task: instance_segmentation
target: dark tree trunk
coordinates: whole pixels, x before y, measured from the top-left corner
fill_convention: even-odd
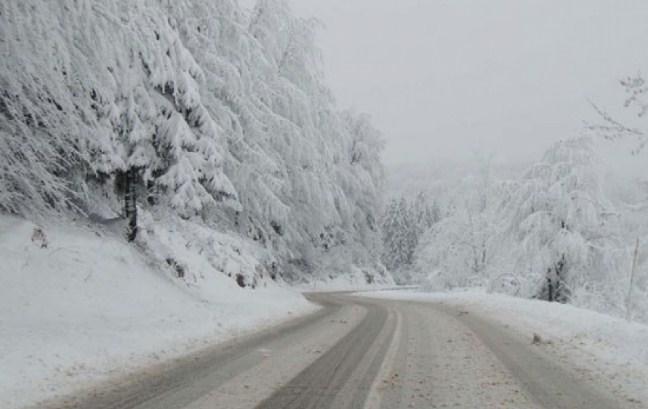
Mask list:
[[[554,300],[554,291],[553,280],[551,276],[550,276],[548,277],[547,278],[547,288],[548,294],[547,292],[549,302],[553,302]],[[551,275],[551,271],[550,272],[549,270],[548,275]]]
[[[565,272],[567,268],[567,263],[566,256],[563,254],[561,259],[558,263],[555,268],[556,278],[556,288],[555,301],[562,303],[566,303],[569,301],[571,294],[569,289],[566,284],[565,279]]]
[[[137,172],[134,168],[130,168],[126,173],[124,180],[125,180],[124,201],[124,210],[125,216],[128,221],[127,234],[127,239],[131,242],[135,240],[137,235],[137,215],[136,198]]]
[[[547,270],[545,281],[536,298],[552,302],[567,303],[571,297],[571,293],[565,281],[565,276],[567,269],[567,263],[566,256],[562,255],[560,260],[551,268]]]

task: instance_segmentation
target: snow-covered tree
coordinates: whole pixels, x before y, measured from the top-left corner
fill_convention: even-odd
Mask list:
[[[389,270],[394,271],[407,267],[411,264],[411,257],[414,250],[412,216],[405,197],[399,200],[393,199],[388,207],[383,220],[383,262]]]
[[[7,58],[1,59],[0,146],[0,209],[21,214],[52,210],[94,212],[99,208],[120,213],[126,185],[134,184],[138,207],[163,216],[168,208],[183,219],[193,218],[213,228],[235,230],[273,251],[277,260],[276,270],[296,279],[307,273],[320,274],[329,257],[345,263],[380,267],[375,256],[380,245],[378,220],[383,174],[379,153],[383,144],[367,117],[339,110],[323,78],[320,54],[315,44],[317,21],[295,17],[285,0],[260,0],[249,14],[234,0],[125,1],[65,0],[54,2],[9,0],[0,4],[0,50]]]
[[[429,276],[430,284],[437,288],[448,288],[483,284],[492,271],[492,262],[498,241],[495,219],[499,204],[490,198],[500,191],[480,178],[471,177],[464,180],[460,185],[455,187],[446,215],[422,236],[415,254],[415,269],[420,277]],[[480,171],[480,176],[486,174]]]
[[[494,291],[553,301],[569,302],[603,311],[624,313],[637,237],[644,241],[648,214],[641,188],[644,179],[639,173],[644,156],[631,155],[624,145],[616,148],[616,142],[601,142],[600,138],[583,137],[557,143],[518,180],[484,182],[485,172],[480,172],[478,177],[467,179],[453,191],[445,216],[424,235],[416,252],[414,270],[421,276],[428,276],[427,284],[436,289],[473,286],[482,286]],[[634,284],[632,307],[638,317],[645,309],[638,294],[645,294],[645,278]],[[645,264],[645,248],[640,247],[637,265]]]
[[[396,279],[401,282],[412,282],[411,270],[414,260],[415,252],[424,233],[434,226],[439,221],[440,213],[436,204],[430,204],[425,193],[421,192],[410,202],[405,196],[398,199],[394,198],[387,207],[383,216],[382,231],[383,236],[382,257],[383,262],[389,270],[396,273]]]
[[[586,138],[566,141],[556,145],[545,154],[543,161],[531,168],[525,177],[516,196],[510,205],[512,238],[519,243],[515,256],[517,269],[531,287],[524,290],[530,296],[534,291],[536,296],[551,301],[568,301],[574,289],[603,278],[606,270],[616,271],[614,251],[619,246],[610,230],[616,216],[611,204],[603,196],[595,170],[592,166],[594,158],[590,140]]]
[[[648,142],[648,134],[643,121],[648,113],[648,103],[644,97],[648,91],[648,86],[642,75],[635,75],[637,76],[628,77],[620,81],[620,84],[626,93],[627,97],[624,103],[624,107],[636,112],[636,119],[640,122],[628,125],[619,120],[596,104],[592,104],[593,108],[598,114],[601,122],[588,124],[587,129],[604,138],[613,141],[623,139],[628,139],[634,141],[633,153],[637,154],[643,150]]]
[[[417,243],[418,242],[418,238],[440,220],[441,216],[439,207],[437,202],[429,203],[426,192],[419,192],[412,204],[411,207],[412,216],[414,221],[414,227],[416,230]]]

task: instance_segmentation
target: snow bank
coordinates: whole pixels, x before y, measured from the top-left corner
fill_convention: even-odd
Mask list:
[[[648,377],[648,326],[631,322],[573,306],[534,300],[528,300],[497,294],[489,294],[482,291],[473,290],[469,291],[444,293],[427,293],[412,291],[371,292],[359,294],[367,297],[441,303],[458,306],[508,326],[530,340],[535,332],[545,340],[551,342],[551,347],[556,349],[557,355],[574,361],[578,367],[609,384],[624,391],[629,396],[639,397],[643,402],[648,402],[648,390],[646,384]]]
[[[301,295],[267,280],[258,282],[257,289],[242,288],[226,274],[250,269],[249,249],[238,248],[235,240],[213,232],[211,252],[182,240],[182,232],[168,230],[165,236],[158,227],[158,248],[146,251],[160,251],[165,243],[186,270],[185,278],[177,278],[177,270],[161,259],[145,256],[141,249],[128,245],[107,227],[49,224],[38,227],[29,221],[0,215],[0,369],[0,408],[15,408],[69,392],[99,380],[120,375],[136,367],[186,354],[206,346],[314,309]],[[218,252],[225,254],[220,260],[209,255]],[[237,260],[231,253],[240,254]]]

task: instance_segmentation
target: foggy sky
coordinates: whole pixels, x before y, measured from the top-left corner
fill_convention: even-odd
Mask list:
[[[319,41],[324,53],[328,81],[342,106],[370,113],[387,142],[385,161],[389,164],[408,162],[424,163],[443,158],[463,161],[478,152],[495,155],[498,161],[516,161],[536,159],[551,142],[575,135],[582,129],[583,120],[594,118],[588,98],[613,110],[623,104],[623,93],[617,83],[622,77],[635,74],[648,66],[648,1],[638,0],[292,0],[295,11],[304,16],[315,16],[327,26],[320,34]]]

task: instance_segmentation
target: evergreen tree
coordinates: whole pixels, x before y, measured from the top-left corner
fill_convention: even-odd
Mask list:
[[[380,137],[366,116],[340,111],[324,81],[320,53],[315,44],[316,20],[295,17],[285,0],[260,0],[249,15],[236,1],[182,0],[162,3],[157,0],[128,1],[68,0],[53,2],[11,0],[0,5],[0,52],[12,57],[0,60],[0,160],[0,203],[0,209],[21,214],[51,211],[91,213],[97,208],[109,207],[115,212],[126,206],[129,219],[139,207],[163,218],[169,208],[180,217],[223,229],[236,230],[269,249],[277,257],[277,269],[294,278],[326,269],[329,259],[334,259],[348,271],[351,264],[380,268],[377,258],[380,236],[378,221],[383,180]]]
[[[383,261],[389,270],[394,271],[409,269],[413,264],[416,250],[422,235],[438,221],[431,206],[430,206],[424,193],[420,193],[411,204],[405,197],[392,200],[386,210],[383,221]]]

